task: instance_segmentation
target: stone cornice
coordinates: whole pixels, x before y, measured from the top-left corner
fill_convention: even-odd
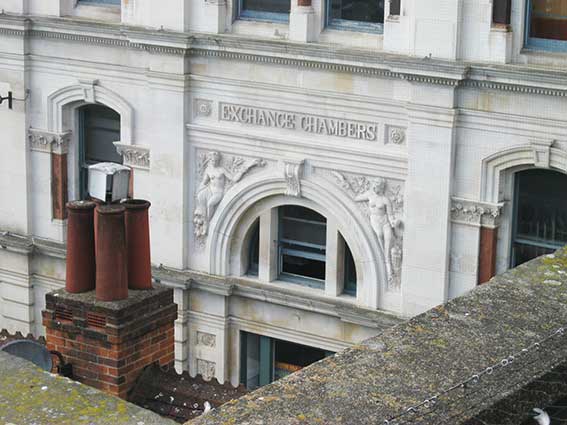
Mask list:
[[[452,222],[479,227],[484,227],[493,228],[499,226],[499,219],[504,205],[503,203],[495,204],[454,197],[453,196],[451,204],[451,218]]]
[[[28,131],[29,150],[42,152],[59,154],[59,155],[68,153],[68,145],[71,132],[57,133],[36,129],[29,128]]]
[[[267,285],[244,278],[227,277],[225,278],[187,270],[177,270],[161,266],[153,268],[152,273],[163,285],[186,289],[198,289],[203,291],[226,296],[235,295],[260,300],[310,311],[314,311],[336,317],[345,322],[358,324],[364,326],[379,329],[385,329],[400,322],[400,318],[391,314],[379,311],[362,308],[337,298],[333,299],[320,296],[306,296],[304,293],[287,288],[281,288],[274,284]]]
[[[123,156],[124,161],[124,165],[134,168],[149,170],[150,166],[150,151],[148,147],[141,146],[137,145],[131,145],[118,142],[114,142],[114,144],[118,153]]]
[[[460,62],[404,56],[372,51],[348,49],[315,43],[297,43],[279,40],[256,39],[232,34],[220,34],[186,33],[151,30],[135,27],[127,27],[119,24],[82,21],[70,18],[28,17],[4,14],[0,16],[0,35],[63,40],[81,43],[133,49],[168,55],[213,57],[234,60],[357,74],[451,87],[465,87],[561,97],[567,96],[566,73],[535,67],[512,65],[467,64]]]

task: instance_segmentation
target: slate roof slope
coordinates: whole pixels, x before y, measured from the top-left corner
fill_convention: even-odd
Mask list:
[[[45,372],[25,360],[0,352],[0,424],[27,425],[173,425],[176,423],[139,407],[80,383]]]
[[[544,256],[494,278],[490,284],[480,286],[468,294],[433,309],[360,344],[336,354],[190,422],[194,425],[302,425],[306,424],[343,425],[390,425],[413,424],[426,425],[495,424],[518,425],[527,420],[532,408],[549,405],[567,394],[567,247],[552,255]]]

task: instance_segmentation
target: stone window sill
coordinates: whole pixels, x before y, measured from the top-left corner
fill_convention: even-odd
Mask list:
[[[87,4],[78,4],[73,10],[71,16],[81,18],[92,20],[121,23],[121,10],[120,6],[107,5]]]
[[[250,20],[237,20],[233,23],[232,30],[233,34],[275,39],[284,40],[288,40],[289,30],[289,25],[285,23],[267,22]]]
[[[358,32],[326,28],[320,35],[319,42],[331,44],[342,45],[346,47],[350,47],[375,50],[382,50],[383,46],[383,34]]]

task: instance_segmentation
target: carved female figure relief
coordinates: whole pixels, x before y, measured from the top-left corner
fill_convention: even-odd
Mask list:
[[[351,195],[356,202],[366,203],[364,210],[369,217],[371,226],[384,255],[386,269],[388,281],[388,287],[397,289],[400,283],[402,260],[403,228],[403,223],[401,217],[403,213],[403,206],[402,191],[400,185],[389,189],[386,179],[380,178],[370,180],[365,177],[346,177],[338,172],[331,172],[341,187]]]
[[[240,158],[234,158],[231,171],[221,165],[221,154],[215,150],[207,153],[204,164],[204,168],[199,186],[196,192],[196,206],[193,219],[195,235],[199,238],[205,236],[208,232],[208,225],[224,195],[228,186],[238,182],[252,168],[256,166],[263,166],[264,160],[256,159],[247,162]]]
[[[393,238],[393,230],[395,227],[391,202],[386,195],[386,181],[380,178],[371,183],[371,188],[366,192],[355,197],[356,202],[368,202],[371,226],[378,238],[380,244],[385,256],[387,273],[389,281],[393,279],[391,254]]]

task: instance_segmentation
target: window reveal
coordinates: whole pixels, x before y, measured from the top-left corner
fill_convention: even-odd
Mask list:
[[[279,272],[282,279],[294,281],[316,288],[323,289],[324,285],[326,266],[326,219],[319,214],[309,209],[297,206],[285,206],[280,208],[279,229]]]

